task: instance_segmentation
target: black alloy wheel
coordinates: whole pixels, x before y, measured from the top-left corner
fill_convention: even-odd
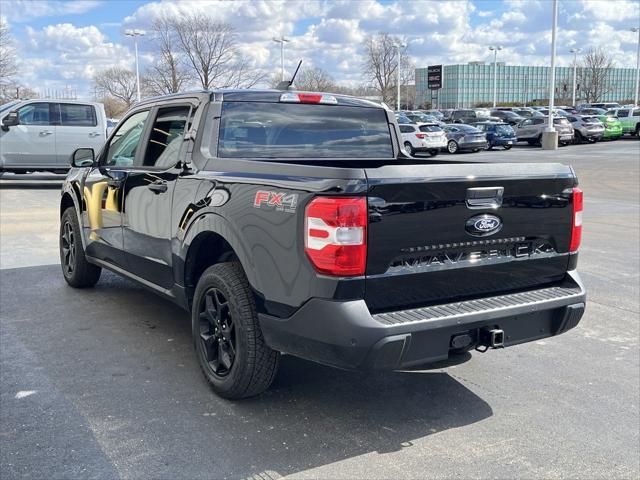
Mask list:
[[[63,223],[61,232],[62,266],[64,274],[69,277],[73,274],[76,263],[76,250],[77,246],[73,228],[70,221],[68,219]]]
[[[237,348],[235,326],[230,310],[228,301],[220,289],[210,288],[204,295],[200,305],[199,315],[200,347],[211,373],[218,377],[225,377],[230,372],[235,360]]]

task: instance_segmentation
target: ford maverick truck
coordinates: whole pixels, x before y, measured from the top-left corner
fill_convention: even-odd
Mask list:
[[[585,308],[585,291],[576,270],[581,235],[583,195],[571,167],[555,163],[484,163],[412,157],[405,149],[394,113],[381,104],[348,96],[281,90],[226,90],[179,94],[147,100],[135,105],[121,120],[100,151],[78,148],[71,157],[72,167],[63,186],[60,208],[60,252],[63,277],[70,286],[81,288],[95,285],[105,267],[177,303],[191,313],[193,340],[199,364],[216,393],[228,398],[243,398],[261,393],[273,382],[281,352],[344,369],[402,369],[444,360],[469,350],[502,348],[560,334],[578,325]]]

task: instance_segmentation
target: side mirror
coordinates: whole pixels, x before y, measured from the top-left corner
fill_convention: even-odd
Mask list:
[[[5,117],[2,122],[2,130],[7,131],[8,131],[10,126],[16,126],[20,124],[19,119],[19,114],[17,110],[13,110],[8,113]]]
[[[70,158],[70,162],[71,166],[80,168],[93,166],[95,163],[95,154],[93,148],[77,148],[72,154]]]

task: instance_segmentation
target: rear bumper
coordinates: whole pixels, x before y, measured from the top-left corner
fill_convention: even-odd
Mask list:
[[[488,146],[487,141],[480,141],[478,142],[462,142],[458,144],[458,149],[461,150],[469,150],[484,149]]]
[[[488,329],[504,330],[504,346],[510,346],[560,334],[574,327],[579,323],[585,308],[586,294],[577,272],[571,270],[562,285],[516,293],[395,312],[371,314],[363,300],[339,302],[315,298],[310,300],[289,318],[282,319],[262,314],[258,315],[266,342],[271,348],[324,364],[351,369],[398,369],[447,359],[452,349],[452,338],[461,335],[469,335],[473,344],[482,345],[483,332]]]
[[[514,145],[517,141],[517,138],[513,137],[509,137],[511,138],[494,138],[490,143],[494,146]]]

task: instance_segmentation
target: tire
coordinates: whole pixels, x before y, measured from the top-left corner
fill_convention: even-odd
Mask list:
[[[62,271],[65,281],[71,286],[75,288],[80,288],[93,287],[98,281],[100,277],[102,268],[87,262],[81,239],[81,230],[77,218],[75,207],[69,207],[64,212],[61,218],[59,240],[59,248]]]
[[[635,130],[635,135],[636,137],[640,138],[640,124],[637,124]]]
[[[537,140],[527,140],[527,142],[530,146],[534,146],[538,144]]]
[[[429,151],[430,156],[433,157],[437,156],[439,153],[440,152],[436,149],[434,149]]]
[[[411,143],[409,142],[405,142],[404,144],[405,148],[410,155],[413,156],[415,152],[413,147]]]
[[[576,131],[575,134],[574,139],[574,143],[576,144],[580,144],[584,143],[584,136],[578,131]]]
[[[456,153],[458,150],[458,145],[454,140],[450,140],[447,145],[447,151],[452,154]]]
[[[512,148],[512,145],[505,144],[503,147],[505,150],[508,150]]]
[[[218,263],[206,269],[197,283],[192,309],[192,332],[196,353],[200,367],[206,379],[217,394],[227,399],[239,399],[258,395],[270,386],[276,374],[280,353],[266,346],[258,321],[254,298],[245,274],[238,262]]]

